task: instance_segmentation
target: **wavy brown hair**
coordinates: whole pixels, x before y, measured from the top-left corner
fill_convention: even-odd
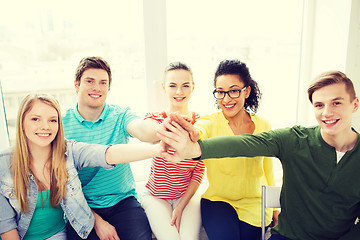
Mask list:
[[[59,103],[55,98],[47,94],[39,93],[27,95],[22,101],[18,111],[16,127],[16,139],[11,167],[14,185],[15,194],[19,202],[21,211],[24,212],[29,212],[28,199],[30,168],[30,154],[23,125],[25,116],[32,108],[35,102],[39,101],[52,107],[58,112],[58,122],[59,126],[57,135],[51,144],[52,152],[51,150],[50,173],[50,205],[57,208],[62,198],[65,198],[66,190],[66,184],[68,177],[66,168],[65,149],[65,141]],[[37,183],[41,182],[36,179]]]

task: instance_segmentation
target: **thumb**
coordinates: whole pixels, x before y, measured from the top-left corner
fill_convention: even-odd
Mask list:
[[[175,223],[176,219],[175,220],[174,215],[172,215],[172,219],[171,219],[170,224],[172,227]]]

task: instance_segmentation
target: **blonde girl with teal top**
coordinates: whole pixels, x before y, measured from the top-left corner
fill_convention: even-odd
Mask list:
[[[65,139],[63,130],[59,104],[56,99],[46,94],[29,94],[24,99],[19,108],[16,127],[16,140],[14,148],[0,153],[0,235],[2,240],[33,239],[42,239],[61,240],[66,239],[65,224],[65,216],[81,238],[86,238],[94,226],[94,217],[86,202],[77,173],[82,167],[102,167],[108,169],[113,169],[115,164],[150,158],[160,154],[160,144],[145,144],[147,143],[108,145],[87,144]]]

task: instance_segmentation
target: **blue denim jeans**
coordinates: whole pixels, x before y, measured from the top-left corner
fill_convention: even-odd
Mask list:
[[[118,235],[121,240],[151,240],[152,234],[148,220],[144,210],[139,203],[135,197],[128,197],[112,207],[97,209],[96,208],[92,209],[94,211],[106,221],[110,223],[116,230]],[[73,229],[69,223],[67,225],[67,235],[68,239],[81,239],[76,233]],[[94,228],[87,239],[95,240],[99,239],[96,234]]]
[[[237,213],[233,207],[229,204],[225,202],[219,201],[212,201],[205,199],[201,199],[201,210],[202,222],[209,239],[210,240],[261,240],[261,228],[253,226],[245,222],[239,220]]]

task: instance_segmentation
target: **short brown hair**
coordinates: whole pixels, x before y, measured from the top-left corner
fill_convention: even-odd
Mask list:
[[[86,57],[81,60],[77,68],[76,67],[75,77],[75,81],[79,83],[80,85],[80,80],[82,76],[83,73],[88,69],[94,68],[97,69],[101,69],[105,70],[108,74],[109,78],[109,87],[111,84],[112,78],[110,66],[103,58],[95,56],[91,57]]]
[[[346,91],[348,92],[350,96],[350,100],[353,101],[356,97],[354,86],[351,80],[343,73],[339,71],[329,71],[321,74],[317,76],[314,80],[314,81],[309,87],[307,91],[310,102],[312,103],[312,96],[314,92],[324,87],[331,85],[340,83],[344,83],[346,87]]]

